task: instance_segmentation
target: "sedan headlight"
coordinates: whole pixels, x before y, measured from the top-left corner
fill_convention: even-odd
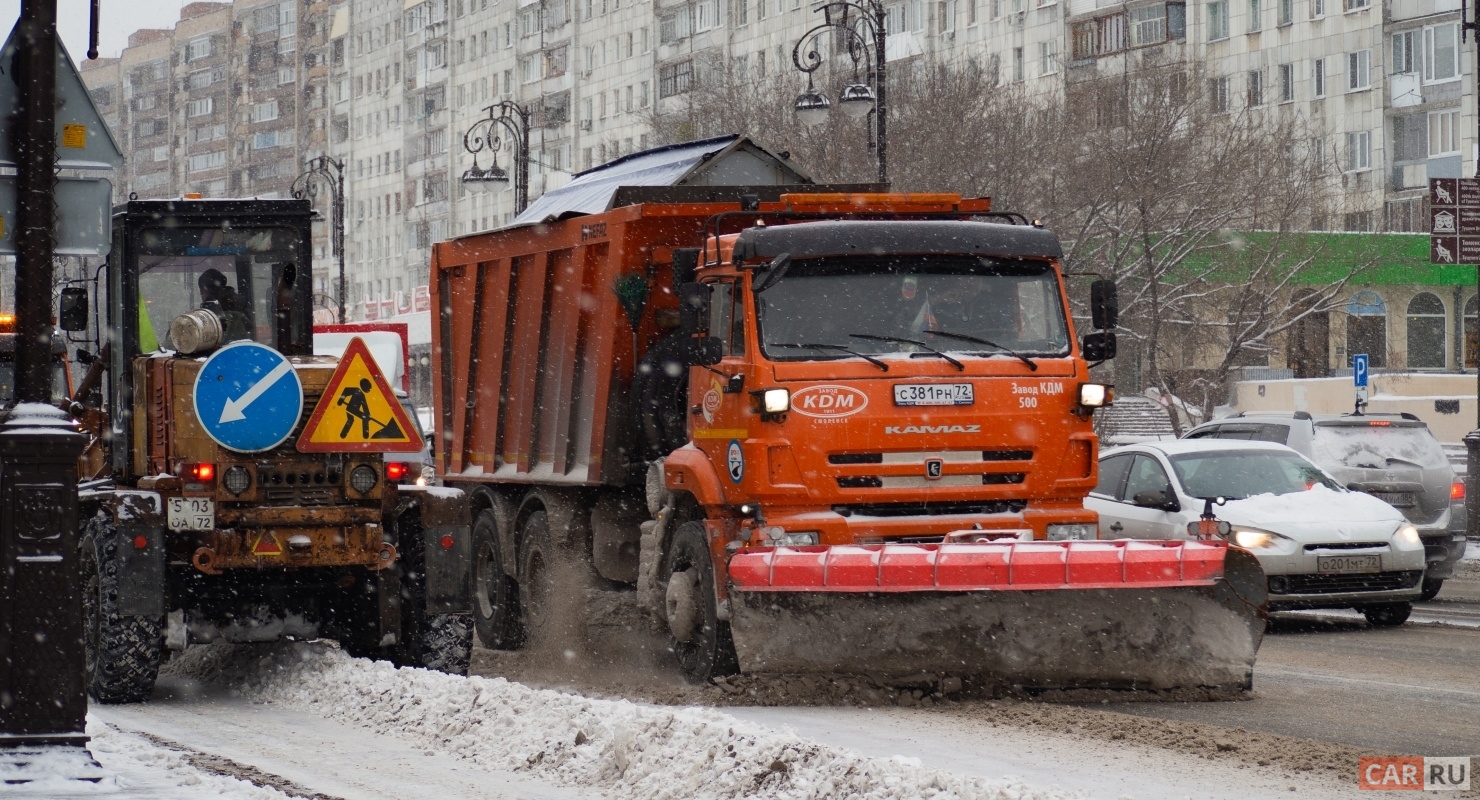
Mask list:
[[[1083,523],[1074,523],[1072,524],[1051,524],[1047,526],[1046,538],[1051,541],[1076,540],[1092,540],[1097,538],[1097,529],[1095,525]]]
[[[1418,546],[1422,544],[1417,529],[1411,524],[1405,523],[1398,528],[1394,535],[1394,541],[1411,546]]]
[[[762,398],[762,408],[765,413],[772,414],[786,413],[790,407],[790,394],[787,388],[777,388],[764,390]]]
[[[1284,537],[1274,533],[1254,529],[1238,528],[1233,530],[1229,536],[1230,541],[1238,546],[1246,549],[1255,550],[1276,548],[1288,540]]]

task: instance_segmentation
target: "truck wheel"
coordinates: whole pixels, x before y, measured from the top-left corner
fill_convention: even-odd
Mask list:
[[[518,605],[518,588],[514,580],[504,572],[496,519],[492,511],[486,509],[477,516],[473,528],[475,594],[474,619],[478,639],[487,648],[508,650],[517,649],[522,643]]]
[[[327,610],[328,635],[338,641],[342,650],[353,657],[375,659],[388,657],[380,647],[381,631],[378,602],[378,574],[367,572],[362,575],[356,575],[354,584],[348,588],[336,590],[328,596]]]
[[[519,578],[518,583],[518,604],[523,631],[526,637],[532,639],[542,633],[547,620],[551,595],[551,571],[554,556],[547,515],[544,510],[537,510],[528,517],[523,527],[520,538]]]
[[[150,698],[164,654],[163,617],[125,615],[118,613],[120,572],[119,541],[113,524],[95,518],[89,521],[80,545],[84,592],[86,680],[91,697],[104,704],[137,703]]]
[[[1412,603],[1392,603],[1368,606],[1360,609],[1372,627],[1390,627],[1402,625],[1410,616],[1412,609]]]
[[[1433,600],[1440,592],[1444,583],[1444,579],[1435,579],[1425,578],[1422,583],[1420,600],[1424,602]]]
[[[458,675],[467,675],[470,665],[473,635],[472,615],[463,613],[428,614],[427,607],[424,542],[419,527],[413,524],[401,539],[403,549],[400,555],[402,640],[395,652],[395,662],[401,666],[418,667]]]
[[[713,568],[703,522],[692,521],[684,524],[675,532],[664,572],[665,581],[664,596],[672,648],[686,679],[693,683],[706,683],[713,678],[739,672],[738,664],[728,623],[718,619]]]

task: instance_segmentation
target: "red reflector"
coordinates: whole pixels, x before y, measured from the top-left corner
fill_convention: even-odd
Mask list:
[[[145,549],[148,545],[149,541],[146,535],[141,534],[134,536],[133,543],[136,549]]]
[[[1456,481],[1452,483],[1451,492],[1451,500],[1463,500],[1466,496],[1466,489],[1464,481]]]
[[[406,463],[396,462],[390,462],[386,464],[386,476],[388,480],[396,481],[405,478],[409,471]]]
[[[451,549],[454,544],[454,539],[452,535],[448,534],[444,534],[440,540],[440,545],[445,549]]]
[[[186,475],[194,481],[200,482],[204,482],[213,480],[215,471],[214,464],[208,463],[188,464],[185,469]]]

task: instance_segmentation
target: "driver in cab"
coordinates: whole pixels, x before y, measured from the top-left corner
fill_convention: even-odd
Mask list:
[[[202,308],[211,311],[221,320],[223,343],[251,338],[251,321],[238,294],[221,271],[213,268],[203,271],[198,280]]]

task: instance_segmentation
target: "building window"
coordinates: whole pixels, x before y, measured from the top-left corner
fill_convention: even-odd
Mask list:
[[[212,51],[210,37],[202,37],[188,42],[185,49],[185,61],[190,62],[204,58],[209,57]]]
[[[1311,6],[1310,4],[1311,13],[1310,15],[1312,19],[1320,18],[1325,15],[1325,0],[1311,0]]]
[[[556,77],[566,74],[569,47],[564,45],[545,51],[545,77]]]
[[[1209,40],[1214,41],[1229,38],[1228,0],[1216,0],[1207,5],[1208,15]]]
[[[1459,154],[1461,146],[1460,142],[1461,132],[1459,125],[1460,121],[1460,110],[1455,109],[1428,113],[1428,156],[1433,157]]]
[[[1208,87],[1209,100],[1214,113],[1226,113],[1229,109],[1229,94],[1228,77],[1209,78]]]
[[[658,93],[660,98],[666,98],[685,93],[690,90],[693,80],[693,61],[684,61],[660,67],[659,76],[659,88]]]
[[[1350,172],[1364,171],[1371,168],[1371,136],[1370,131],[1358,131],[1346,133],[1346,156],[1345,171]]]
[[[1262,71],[1257,70],[1247,72],[1247,104],[1249,108],[1258,107],[1263,105],[1263,76]]]
[[[1374,368],[1384,368],[1387,349],[1386,336],[1386,310],[1384,300],[1375,292],[1364,290],[1354,294],[1347,306],[1347,324],[1346,347],[1348,355],[1365,354],[1369,356],[1369,367]]]
[[[1014,58],[1013,73],[1015,82],[1022,82],[1025,78],[1024,48],[1020,47],[1013,48],[1013,60]]]
[[[1415,296],[1408,305],[1406,318],[1407,328],[1407,367],[1417,369],[1443,369],[1445,365],[1446,312],[1442,301],[1432,293],[1424,292]]]
[[[1423,28],[1423,74],[1425,84],[1453,80],[1459,77],[1458,58],[1458,23],[1448,23]]]
[[[1249,0],[1249,16],[1247,33],[1254,33],[1259,32],[1262,28],[1262,13],[1261,0]]]
[[[279,114],[278,101],[274,99],[263,103],[259,103],[254,105],[252,113],[252,120],[257,123],[275,120],[278,119]]]
[[[187,107],[187,116],[194,117],[208,115],[213,112],[213,98],[208,97],[190,101]]]
[[[1049,40],[1039,44],[1040,58],[1040,75],[1049,75],[1058,73],[1058,65],[1057,40]]]
[[[1468,369],[1473,369],[1480,365],[1480,296],[1472,295],[1466,302],[1464,313],[1464,366]]]
[[[1278,0],[1278,26],[1283,27],[1293,24],[1293,0]]]
[[[1318,58],[1313,61],[1313,85],[1314,97],[1321,98],[1326,95],[1326,79],[1325,58]]]
[[[1405,31],[1392,35],[1392,49],[1391,74],[1414,73],[1418,60],[1417,42],[1421,31]]]
[[[1135,46],[1159,43],[1166,39],[1166,6],[1161,4],[1132,9],[1129,13],[1131,45]]]
[[[1370,89],[1370,49],[1349,53],[1347,57],[1348,75],[1348,91],[1354,91]]]
[[[1279,67],[1280,95],[1280,103],[1286,103],[1293,102],[1294,98],[1294,83],[1293,64],[1281,64]]]

